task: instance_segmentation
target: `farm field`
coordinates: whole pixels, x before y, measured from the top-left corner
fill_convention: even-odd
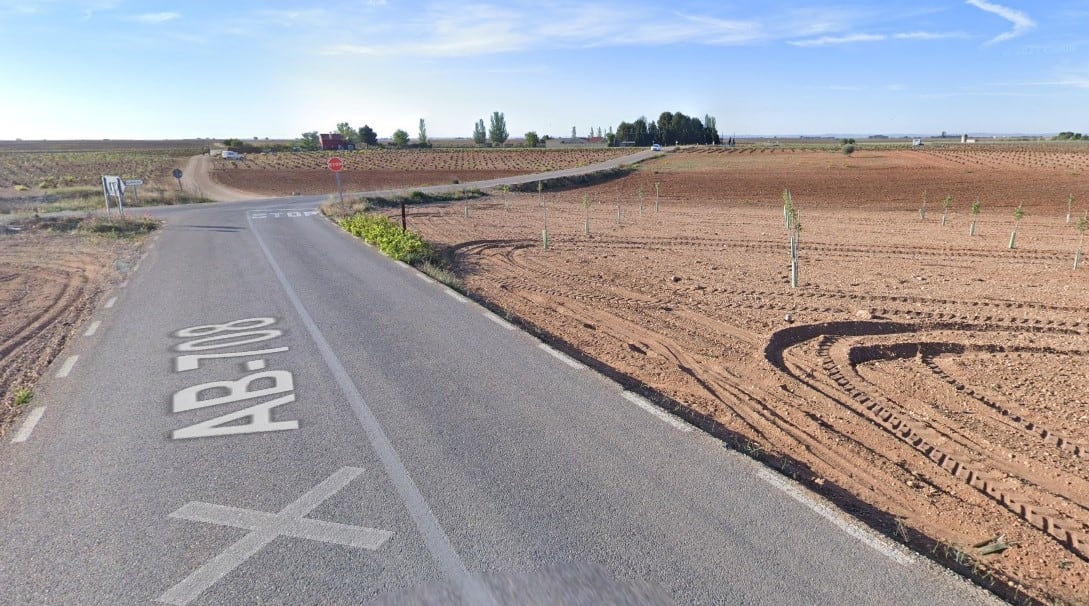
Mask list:
[[[169,179],[171,170],[186,158],[202,152],[201,141],[93,142],[0,142],[0,197],[10,198],[38,195],[63,187],[101,187],[101,175],[119,175],[126,179],[141,179],[147,182],[164,182]]]
[[[137,241],[57,232],[28,226],[17,232],[0,225],[0,309],[5,310],[0,316],[0,436],[10,429],[9,423],[18,412],[18,395],[21,389],[32,394],[36,381],[99,304],[100,295],[122,280],[134,263],[139,252]]]
[[[973,577],[1011,600],[1089,602],[1089,390],[1084,373],[1089,356],[1089,267],[1071,269],[1079,233],[1065,221],[1070,195],[1075,221],[1089,206],[1089,146],[1035,145],[928,146],[923,150],[861,149],[849,158],[837,152],[774,148],[690,149],[644,163],[630,176],[588,188],[527,194],[503,193],[465,202],[409,207],[408,226],[442,248],[472,296],[750,455],[765,461],[896,540]],[[27,384],[54,358],[110,283],[119,279],[138,253],[135,243],[33,231],[0,233],[0,303],[7,312],[0,320],[0,428],[10,414],[14,388]],[[343,175],[348,191],[445,183],[543,170],[542,164],[440,164],[450,158],[433,152],[417,163],[357,170],[350,159]],[[274,154],[234,166],[217,160],[212,174],[222,183],[263,195],[331,192],[335,187],[321,154],[307,154],[318,167],[280,168]],[[781,193],[790,188],[802,220],[800,287],[791,289]],[[1025,208],[1014,251],[1007,248],[1017,205]],[[997,537],[1009,548],[987,556],[974,546]],[[970,205],[981,202],[975,235],[969,237]],[[551,246],[542,250],[539,238],[547,218]],[[596,162],[606,157],[572,157],[564,162]],[[941,220],[945,196],[951,197],[945,226]],[[513,156],[522,150],[479,151]]]
[[[1089,154],[1009,153],[964,148],[858,152],[850,158],[831,152],[682,151],[644,164],[628,178],[584,189],[544,193],[542,209],[537,194],[500,194],[470,203],[467,218],[463,202],[410,209],[409,227],[443,248],[468,293],[617,379],[815,490],[889,536],[974,577],[1008,599],[1089,601],[1089,383],[1089,266],[1072,271],[1078,232],[1064,220],[1071,193],[1076,217],[1089,206],[1089,192],[1080,173]],[[792,290],[781,194],[789,187],[802,220],[800,287]],[[1015,250],[1007,249],[1016,206],[1025,207]],[[978,198],[982,207],[974,237],[969,237],[970,205]],[[945,225],[940,224],[945,195],[953,197]],[[540,246],[546,212],[551,245]],[[925,220],[919,219],[924,189],[928,200]],[[1004,550],[984,555],[982,545]]]
[[[475,181],[583,166],[631,154],[630,148],[601,148],[561,150],[523,149],[436,148],[429,150],[367,150],[336,152],[290,152],[247,156],[243,162],[213,158],[212,179],[224,185],[269,196],[331,193],[336,191],[335,180],[325,163],[330,156],[339,156],[345,161],[341,179],[345,191],[368,191]]]

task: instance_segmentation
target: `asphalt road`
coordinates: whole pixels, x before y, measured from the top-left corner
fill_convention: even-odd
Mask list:
[[[845,518],[797,486],[624,392],[612,383],[450,291],[354,240],[317,213],[315,197],[161,209],[168,222],[124,287],[111,294],[39,387],[30,412],[0,448],[0,604],[448,604],[993,604],[983,592]]]

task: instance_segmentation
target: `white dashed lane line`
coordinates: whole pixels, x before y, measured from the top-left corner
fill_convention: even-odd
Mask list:
[[[566,364],[572,368],[577,369],[583,369],[585,366],[569,356],[555,349],[544,343],[540,343],[538,347]]]
[[[444,290],[449,296],[462,303],[468,303],[469,299],[460,294],[455,291],[448,289]]]
[[[678,418],[668,413],[641,396],[629,391],[624,391],[622,395],[626,399],[635,404],[647,412],[672,426],[676,429],[685,432],[689,432],[693,431],[693,427],[689,424]]]
[[[68,376],[78,360],[79,356],[77,355],[73,355],[66,359],[56,374],[56,378],[64,378]]]
[[[493,313],[489,312],[484,312],[485,317],[502,327],[508,330],[515,330],[515,326]]]
[[[902,566],[908,566],[914,563],[915,559],[901,548],[843,518],[830,508],[807,494],[803,489],[791,482],[765,469],[759,469],[756,475],[766,482],[781,490],[794,499],[828,520],[849,535],[869,546]]]
[[[37,407],[30,412],[12,439],[12,444],[26,442],[41,419],[45,411],[45,406]]]
[[[86,331],[83,335],[89,337],[94,335],[97,331],[101,325],[101,321],[97,320],[92,322]]]
[[[108,309],[113,307],[117,301],[117,297],[112,297],[105,302],[104,308]]]

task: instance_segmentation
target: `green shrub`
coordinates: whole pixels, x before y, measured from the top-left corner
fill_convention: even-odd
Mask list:
[[[348,232],[379,248],[382,252],[395,259],[409,263],[425,259],[430,256],[430,249],[418,234],[403,230],[385,215],[359,213],[352,216],[339,220],[339,225]]]

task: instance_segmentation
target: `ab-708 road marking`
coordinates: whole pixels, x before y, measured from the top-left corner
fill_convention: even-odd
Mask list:
[[[254,358],[241,363],[244,370],[250,373],[236,380],[224,380],[205,382],[179,390],[172,396],[172,411],[178,413],[273,396],[277,397],[173,431],[171,435],[173,439],[183,439],[290,430],[299,429],[298,420],[273,420],[273,409],[295,401],[293,377],[291,372],[284,370],[264,370],[268,363],[263,356],[289,351],[286,346],[244,351],[209,353],[202,352],[262,342],[282,336],[281,329],[267,328],[277,321],[272,317],[254,317],[218,324],[200,325],[179,330],[174,333],[174,337],[191,339],[175,346],[175,351],[184,352],[175,359],[175,371],[183,372],[199,369],[202,361],[241,358]],[[241,425],[236,422],[249,419]]]
[[[393,535],[389,531],[310,519],[305,516],[339,491],[364,472],[361,468],[344,467],[276,514],[199,502],[190,502],[172,513],[168,517],[245,529],[252,531],[164,593],[157,601],[178,605],[187,604],[258,552],[263,547],[281,535],[375,551]]]

